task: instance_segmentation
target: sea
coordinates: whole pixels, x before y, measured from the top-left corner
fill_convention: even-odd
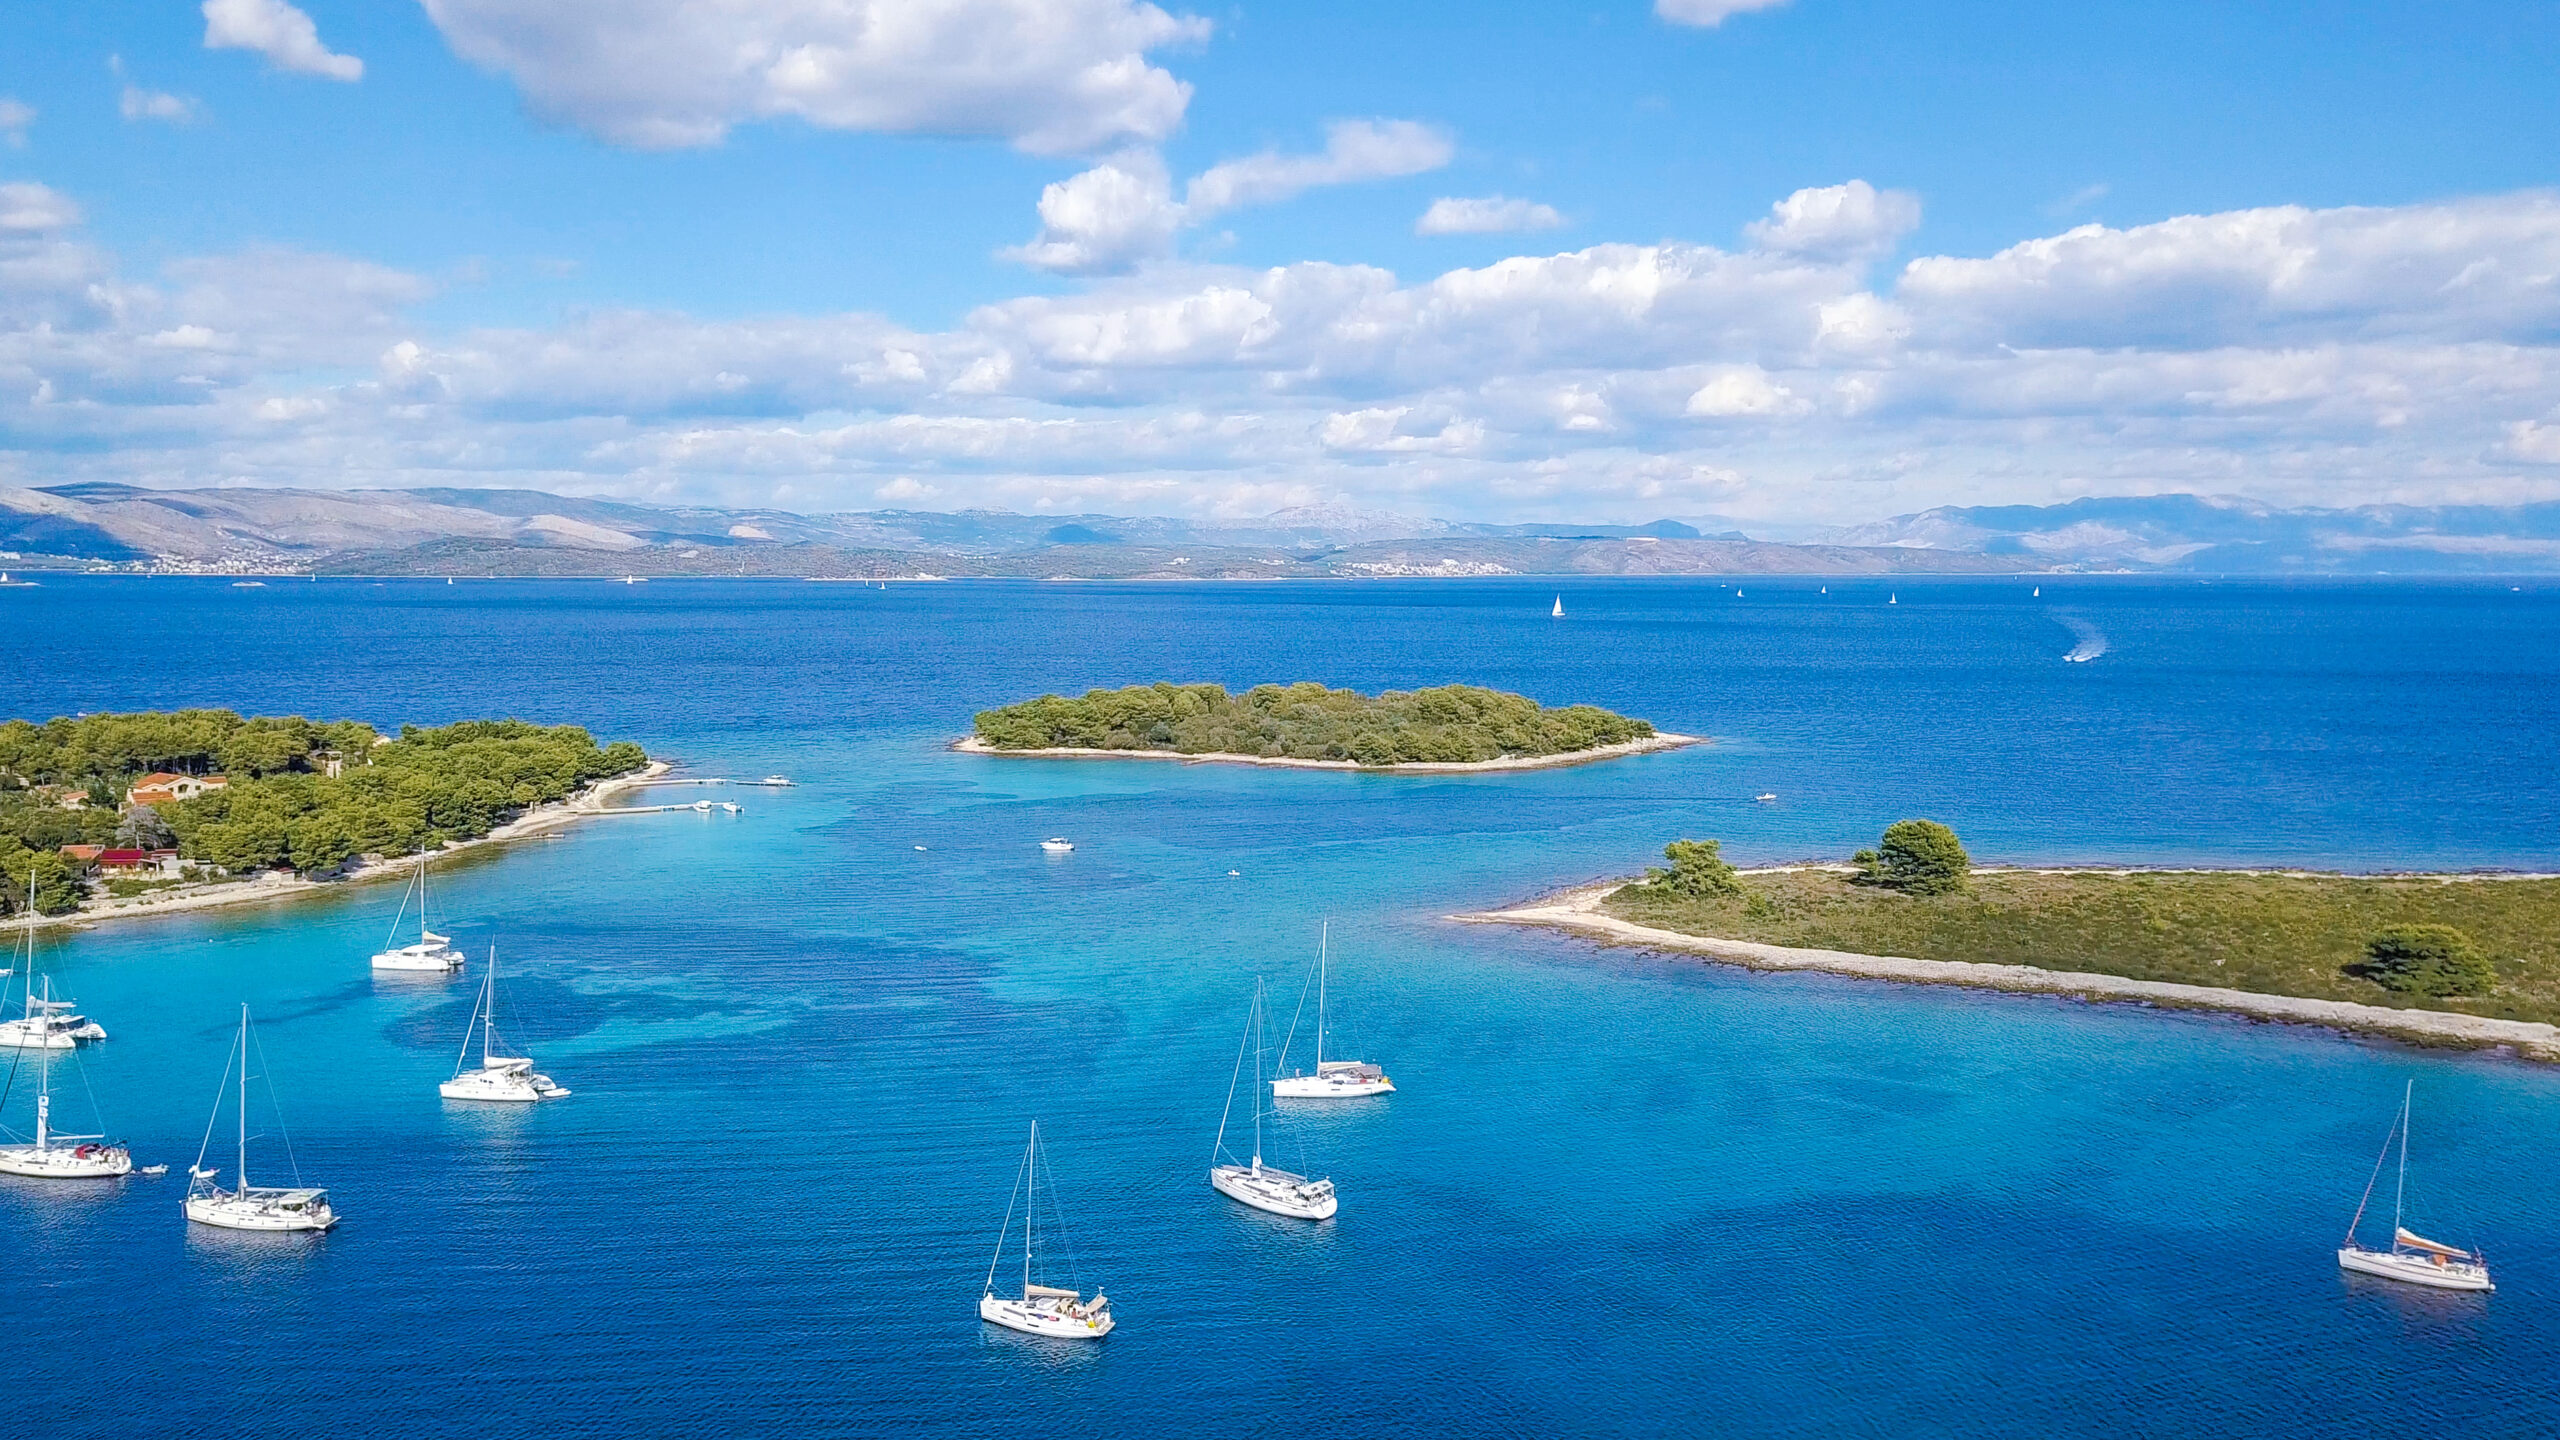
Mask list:
[[[51,576],[0,594],[0,711],[19,717],[195,705],[408,725],[510,715],[636,740],[692,777],[794,782],[649,791],[743,807],[615,817],[451,860],[435,879],[436,921],[474,961],[453,981],[376,978],[365,959],[394,935],[399,883],[45,936],[37,960],[112,1036],[54,1075],[59,1124],[110,1130],[168,1178],[0,1186],[0,1380],[33,1433],[495,1436],[2479,1436],[2560,1432],[2560,1070],[2227,1017],[1726,967],[1446,917],[1642,869],[1672,837],[1715,837],[1741,863],[1844,856],[1906,816],[1950,823],[1981,861],[2560,871],[2560,585],[2546,579],[1533,579],[1196,584],[396,581]],[[1613,708],[1714,743],[1588,767],[1454,777],[968,757],[947,748],[983,707],[1154,679],[1403,688],[1462,681]],[[1330,929],[1329,1055],[1384,1064],[1398,1090],[1367,1102],[1281,1104],[1260,1123],[1266,1161],[1334,1179],[1341,1214],[1317,1225],[1241,1209],[1205,1184],[1217,1145],[1252,1147],[1250,1004],[1267,986],[1277,1053],[1324,929]],[[2408,1085],[2416,1098],[2406,1197],[2412,1228],[2487,1251],[2498,1293],[2451,1296],[2342,1277],[2333,1260]],[[235,1163],[221,1080],[242,1005],[254,1016],[251,1177],[325,1185],[345,1221],[319,1239],[212,1232],[181,1219],[186,1167]],[[996,1248],[1031,1123],[1056,1182],[1038,1214],[1043,1277],[1110,1296],[1119,1328],[1098,1345],[1035,1340],[980,1323],[981,1290],[1020,1283],[1021,1207]],[[441,1101],[493,948],[505,1031],[574,1095],[527,1109]],[[24,1063],[6,1119],[29,1127]]]

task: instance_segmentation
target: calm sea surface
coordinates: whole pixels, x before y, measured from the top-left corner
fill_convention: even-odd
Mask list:
[[[583,723],[713,775],[791,774],[798,788],[723,792],[746,812],[622,817],[451,865],[440,916],[477,961],[496,942],[513,1029],[575,1097],[524,1112],[441,1102],[473,987],[373,978],[398,889],[107,927],[48,945],[47,965],[114,1036],[56,1082],[69,1124],[98,1113],[168,1180],[0,1188],[0,1276],[10,1393],[48,1399],[39,1433],[486,1436],[985,1434],[1206,1435],[2524,1435],[2560,1429],[2560,1074],[2216,1018],[1716,968],[1438,918],[1643,864],[1672,835],[1715,835],[1742,861],[1843,854],[1909,814],[1951,822],[1983,859],[2560,868],[2560,591],[2547,584],[2056,582],[1866,582],[1602,583],[1501,582],[1152,586],[225,582],[128,577],[0,592],[0,714],[200,705],[417,724],[501,714]],[[1464,680],[1624,710],[1719,744],[1581,770],[1445,779],[971,759],[942,748],[977,709],[1036,693],[1165,678],[1405,687]],[[1396,1096],[1280,1114],[1265,1152],[1337,1179],[1342,1216],[1318,1227],[1242,1211],[1203,1181],[1255,976],[1291,998],[1331,919],[1338,1047],[1389,1066]],[[347,1218],[317,1242],[191,1230],[177,1210],[243,999],[253,1007],[296,1162]],[[1047,1135],[1069,1229],[1052,1278],[1110,1292],[1122,1327],[1103,1345],[1065,1348],[982,1327],[974,1311],[1027,1123]],[[2416,1080],[2415,1222],[2487,1247],[2502,1288],[2484,1301],[2344,1281],[2331,1257],[2407,1079]],[[288,1178],[282,1134],[262,1103],[253,1177]]]

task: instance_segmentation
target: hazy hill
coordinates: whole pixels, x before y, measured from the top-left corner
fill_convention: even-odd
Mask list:
[[[1334,506],[1300,507],[1249,520],[891,510],[807,515],[779,510],[647,505],[505,489],[349,491],[237,488],[159,491],[109,483],[0,490],[0,546],[15,564],[79,561],[141,567],[353,573],[1011,575],[1043,577],[1747,573],[1819,574],[2166,569],[2217,572],[2523,571],[2560,569],[2560,506],[2279,508],[2240,498],[2181,495],[2084,499],[2053,506],[1946,507],[1816,534],[1817,543],[1779,544],[1669,519],[1642,525],[1480,524]]]

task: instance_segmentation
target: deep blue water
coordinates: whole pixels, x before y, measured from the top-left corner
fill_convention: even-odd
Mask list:
[[[81,1398],[47,1433],[120,1436],[138,1427],[425,1436],[986,1433],[1005,1426],[1102,1433],[1940,1435],[2552,1433],[2560,1342],[2560,1075],[2213,1017],[1712,968],[1437,918],[1643,863],[1670,835],[1719,835],[1745,861],[1845,853],[1906,814],[1948,820],[1983,858],[2560,868],[2560,796],[2548,754],[2560,704],[2560,595],[2545,585],[2118,580],[1814,582],[1572,582],[1550,621],[1551,581],[1242,586],[397,583],[93,579],[0,594],[0,712],[196,704],[424,723],[499,713],[581,722],[715,774],[792,773],[800,788],[738,793],[745,815],[621,817],[452,866],[442,911],[474,957],[500,943],[515,1026],[572,1099],[510,1114],[437,1099],[469,1010],[469,985],[376,982],[363,964],[388,927],[397,889],[103,928],[51,946],[49,964],[114,1035],[60,1084],[73,1122],[95,1104],[145,1162],[193,1159],[240,1001],[253,1005],[302,1174],[329,1187],[347,1222],[316,1243],[189,1231],[175,1180],[0,1189],[0,1303],[24,1323],[7,1361],[14,1385]],[[1410,686],[1464,679],[1626,710],[1719,744],[1584,769],[1438,780],[957,757],[941,747],[975,709],[1028,694],[1161,678]],[[1216,1197],[1202,1178],[1254,976],[1293,994],[1323,916],[1334,922],[1339,1037],[1398,1076],[1400,1094],[1279,1120],[1266,1150],[1336,1177],[1344,1213],[1324,1227],[1269,1220]],[[973,1311],[1027,1121],[1044,1121],[1083,1286],[1106,1285],[1123,1324],[1102,1346],[1063,1349],[982,1328]],[[2416,1215],[2489,1249],[2502,1289],[2484,1302],[2345,1282],[2330,1257],[2407,1078],[2417,1080]],[[2091,664],[2061,663],[2090,626],[2107,647]]]

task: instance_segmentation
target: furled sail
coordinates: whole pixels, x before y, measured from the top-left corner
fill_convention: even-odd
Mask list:
[[[2403,1227],[2395,1229],[2395,1237],[2398,1244],[2449,1259],[2467,1261],[2473,1258],[2470,1252],[2427,1239]]]

